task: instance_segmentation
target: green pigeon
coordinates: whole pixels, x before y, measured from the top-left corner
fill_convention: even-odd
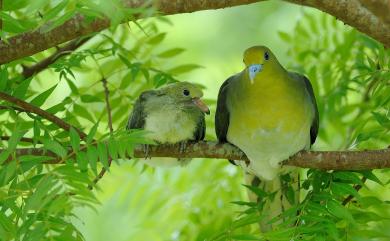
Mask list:
[[[282,183],[278,176],[282,171],[279,163],[302,150],[309,149],[316,139],[319,126],[319,116],[315,96],[310,81],[303,75],[285,70],[270,49],[264,46],[256,46],[248,48],[244,53],[243,60],[245,69],[229,78],[224,82],[219,91],[215,121],[217,138],[221,142],[228,142],[240,148],[249,159],[249,163],[235,161],[235,163],[243,167],[247,173],[257,176],[263,188],[269,192],[281,191]],[[270,211],[275,215],[275,206]],[[279,203],[274,205],[284,205]]]
[[[181,143],[181,152],[185,147],[185,143],[189,141],[199,141],[204,139],[206,127],[205,122],[205,115],[210,113],[209,109],[205,103],[200,99],[203,95],[202,91],[196,85],[186,82],[177,82],[165,86],[159,89],[144,91],[135,102],[132,112],[129,117],[126,129],[144,129],[150,133],[146,136],[160,144],[172,144]],[[148,158],[148,146],[146,146],[145,153],[146,157],[145,162],[152,166],[163,166],[167,167],[187,164],[190,159],[174,158]]]

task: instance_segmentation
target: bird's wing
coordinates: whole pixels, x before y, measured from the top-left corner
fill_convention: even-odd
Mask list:
[[[156,91],[150,90],[152,91],[146,91],[142,93],[136,101],[131,114],[130,115],[127,124],[126,129],[142,129],[144,128],[146,115],[145,108],[145,104],[148,98],[149,98],[154,95],[156,95]]]
[[[235,78],[235,75],[230,77],[226,80],[225,81],[220,88],[218,96],[216,113],[215,118],[215,128],[217,137],[220,142],[227,142],[227,134],[229,126],[229,121],[230,115],[229,111],[227,107],[227,96],[231,81]]]
[[[204,115],[202,114],[199,118],[199,120],[198,120],[194,134],[194,140],[197,141],[203,140],[205,136],[206,127]]]
[[[317,137],[319,128],[319,114],[316,100],[312,86],[310,80],[306,77],[305,76],[298,73],[293,72],[289,72],[290,76],[303,82],[306,89],[309,94],[310,99],[314,109],[314,116],[310,130],[311,144],[315,144],[314,143]]]

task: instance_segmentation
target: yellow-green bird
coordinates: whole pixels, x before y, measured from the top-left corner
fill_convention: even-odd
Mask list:
[[[248,172],[260,178],[263,182],[263,187],[268,191],[277,191],[281,186],[280,181],[277,177],[280,171],[280,162],[288,158],[294,154],[304,149],[308,149],[315,141],[318,133],[319,117],[316,101],[310,81],[305,76],[285,70],[270,49],[264,46],[255,46],[245,50],[243,58],[245,69],[241,72],[232,76],[225,81],[219,91],[215,121],[217,136],[220,142],[229,142],[241,149],[247,156],[250,161],[248,165],[242,162],[236,162]]]
[[[155,141],[160,144],[173,144],[180,143],[183,150],[187,141],[198,141],[204,139],[206,127],[205,122],[205,115],[210,113],[209,108],[200,99],[203,95],[202,91],[196,85],[186,82],[177,82],[165,86],[159,89],[146,91],[142,93],[136,101],[127,123],[127,129],[143,129],[150,132],[147,137]],[[150,158],[145,160],[146,163],[153,166],[173,166],[187,164],[189,159],[163,158]],[[148,146],[146,146],[145,154],[148,158]]]

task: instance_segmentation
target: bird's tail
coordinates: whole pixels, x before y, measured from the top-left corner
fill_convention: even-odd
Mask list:
[[[246,182],[250,185],[259,188],[269,195],[266,197],[261,197],[257,195],[252,192],[249,192],[249,197],[250,201],[255,202],[262,202],[262,215],[263,217],[259,223],[261,228],[262,232],[266,232],[273,229],[273,225],[276,225],[280,223],[280,221],[275,223],[269,223],[270,220],[276,217],[293,206],[295,204],[299,203],[300,183],[298,170],[295,170],[288,173],[282,174],[273,180],[269,181],[261,180],[257,177],[251,174],[246,174]]]

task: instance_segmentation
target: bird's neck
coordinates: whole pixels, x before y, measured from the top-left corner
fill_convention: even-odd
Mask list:
[[[244,76],[244,82],[242,86],[245,90],[244,92],[250,95],[263,96],[276,95],[283,94],[283,92],[288,91],[288,83],[285,81],[289,79],[286,78],[287,72],[282,68],[278,68],[279,66],[272,67],[267,65],[268,68],[264,68],[261,72],[256,75],[252,82],[250,79],[248,73],[245,69],[242,73]]]

